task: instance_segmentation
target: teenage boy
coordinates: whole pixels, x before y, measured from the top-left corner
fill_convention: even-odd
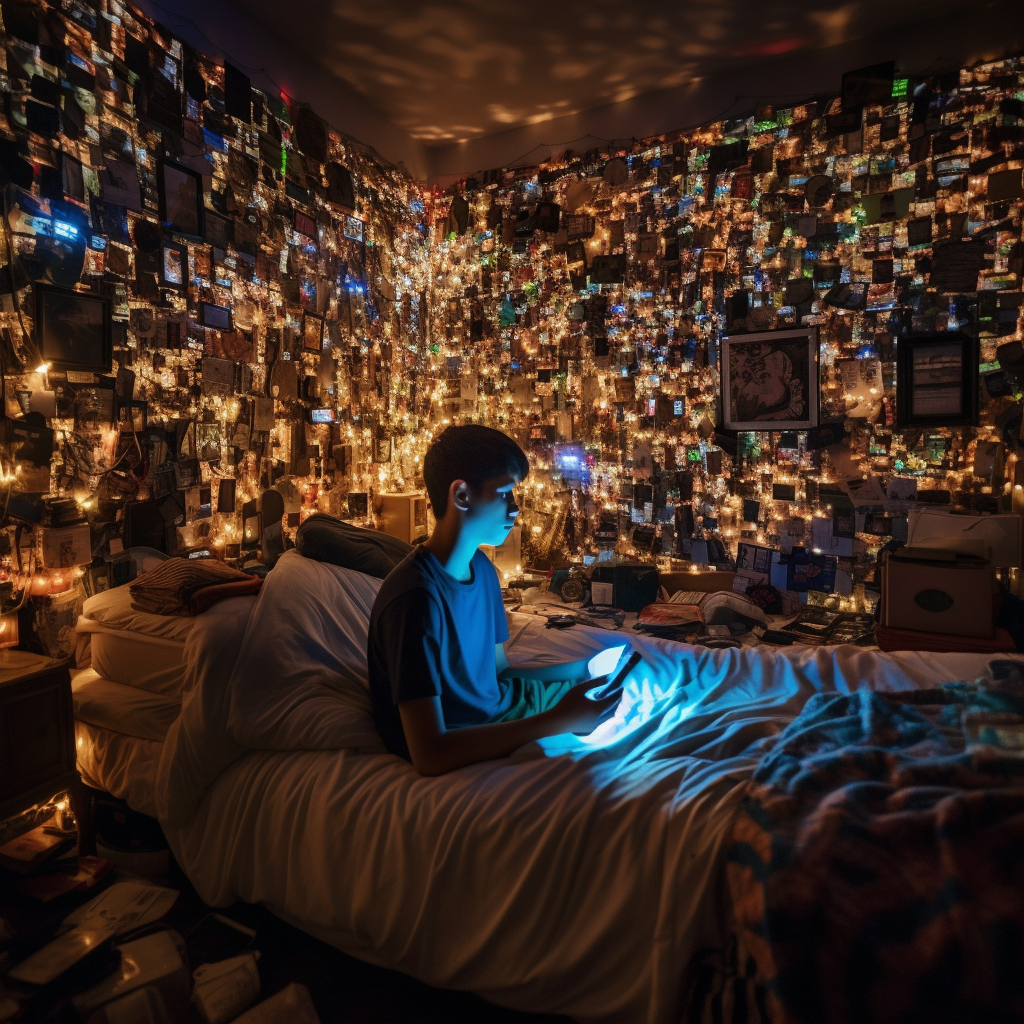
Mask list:
[[[422,775],[439,775],[473,763],[504,757],[527,742],[558,733],[588,733],[614,712],[619,693],[594,701],[585,694],[604,681],[604,677],[581,683],[586,675],[586,661],[532,668],[528,682],[511,678],[503,644],[509,637],[497,574],[478,546],[503,543],[519,514],[513,489],[530,472],[526,456],[515,440],[495,429],[474,424],[447,428],[427,451],[422,471],[436,523],[433,533],[392,571],[381,586],[371,613],[368,643],[369,682],[375,724],[389,750],[411,761]]]

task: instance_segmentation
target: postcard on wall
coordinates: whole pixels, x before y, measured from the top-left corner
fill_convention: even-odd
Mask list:
[[[880,359],[875,357],[841,360],[837,364],[839,369],[843,391],[847,403],[854,402],[852,406],[847,406],[846,417],[852,419],[874,419],[881,408],[884,392]]]
[[[768,583],[770,579],[772,559],[774,553],[772,549],[754,544],[742,542],[737,546],[736,570],[737,576],[746,579],[749,585],[755,583]]]
[[[101,195],[103,201],[138,213],[142,212],[140,185],[137,169],[134,165],[123,161],[110,160],[105,168],[99,172]]]

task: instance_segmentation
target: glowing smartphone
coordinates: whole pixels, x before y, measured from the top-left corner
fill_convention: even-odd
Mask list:
[[[601,676],[611,676],[627,648],[625,644],[614,647],[610,647],[599,652],[588,661],[588,672],[589,678],[595,678]]]
[[[587,696],[591,699],[598,700],[603,699],[617,693],[621,695],[627,677],[640,661],[642,656],[639,652],[634,651],[616,675],[609,683],[588,692]]]

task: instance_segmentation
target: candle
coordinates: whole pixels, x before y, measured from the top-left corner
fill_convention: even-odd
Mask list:
[[[19,639],[18,612],[13,611],[4,614],[0,614],[0,648],[8,648],[17,646]]]

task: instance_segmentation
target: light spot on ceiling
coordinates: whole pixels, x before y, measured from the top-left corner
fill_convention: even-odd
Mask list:
[[[567,0],[559,4],[534,0],[440,0],[419,4],[396,0],[229,0],[241,14],[263,25],[307,59],[354,87],[383,115],[417,139],[436,144],[475,137],[633,98],[781,56],[836,45],[868,34],[910,29],[914,23],[963,11],[962,0],[864,0],[838,5],[838,0],[701,0],[682,5],[666,0],[640,0],[626,7],[617,0]]]

